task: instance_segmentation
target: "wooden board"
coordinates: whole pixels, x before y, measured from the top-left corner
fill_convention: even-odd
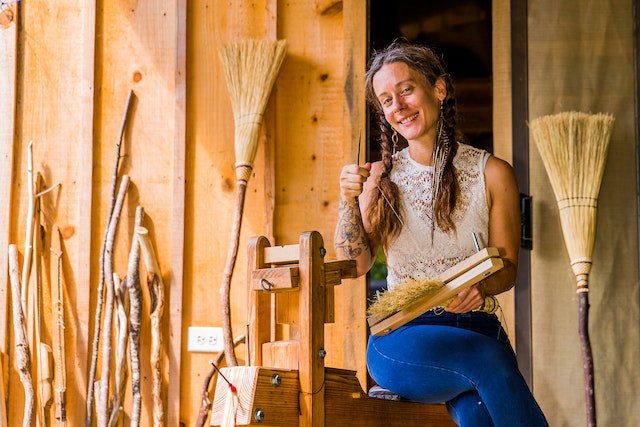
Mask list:
[[[393,315],[371,326],[371,333],[376,336],[385,335],[390,332],[405,324],[431,309],[438,306],[461,291],[479,282],[503,267],[503,261],[499,258],[488,258],[457,276],[451,280],[446,282],[445,286],[434,295],[428,298],[420,300],[404,310]]]
[[[221,326],[219,289],[229,246],[230,232],[235,207],[234,136],[233,116],[228,92],[218,55],[218,48],[225,42],[245,37],[273,38],[278,31],[276,16],[276,2],[272,0],[261,0],[250,4],[243,1],[234,0],[227,2],[189,2],[188,24],[186,29],[188,58],[187,75],[187,124],[185,211],[185,252],[182,321],[184,325]],[[247,312],[247,245],[250,237],[260,235],[273,235],[272,219],[274,214],[275,162],[276,124],[266,122],[279,116],[268,107],[265,116],[265,128],[258,148],[252,176],[248,184],[238,254],[231,287],[231,312],[234,337],[246,334]],[[187,352],[187,345],[183,342],[181,371],[184,382],[180,396],[181,402],[199,402],[203,379],[210,368],[208,361],[212,354]],[[197,417],[197,408],[182,405],[180,419],[186,425],[193,425]],[[245,345],[240,345],[236,351],[240,364],[244,363]],[[267,163],[272,169],[267,172]]]
[[[14,145],[16,113],[16,84],[18,18],[18,2],[8,5],[4,5],[0,17],[0,52],[4,52],[0,56],[0,198],[3,202],[0,212],[0,273],[0,317],[0,370],[7,374],[7,341],[9,334],[8,323],[9,303],[9,291],[7,247],[10,242],[12,190],[12,179],[14,171],[13,163],[14,159]],[[6,384],[4,374],[0,386],[4,394]],[[0,405],[5,405],[3,400]]]

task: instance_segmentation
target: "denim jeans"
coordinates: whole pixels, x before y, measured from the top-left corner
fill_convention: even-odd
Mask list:
[[[545,418],[518,369],[515,356],[507,336],[495,315],[483,313],[454,314],[445,312],[438,314],[431,311],[385,336],[370,336],[367,351],[367,362],[369,373],[377,384],[405,398],[425,403],[446,403],[451,417],[459,426],[488,427],[529,427],[548,426]]]

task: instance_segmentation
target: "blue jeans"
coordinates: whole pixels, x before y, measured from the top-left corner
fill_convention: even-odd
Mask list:
[[[377,384],[405,398],[425,403],[437,403],[446,402],[451,417],[459,426],[488,427],[526,427],[549,426],[545,418],[518,369],[516,359],[508,338],[496,316],[484,313],[451,314],[446,312],[439,314],[430,311],[385,336],[370,337],[367,350],[367,362],[369,373]]]

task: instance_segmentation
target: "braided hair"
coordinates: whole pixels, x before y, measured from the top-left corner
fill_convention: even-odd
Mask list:
[[[453,159],[457,151],[458,142],[464,138],[457,129],[456,108],[456,101],[451,77],[446,71],[442,62],[430,48],[398,40],[374,54],[365,77],[365,88],[367,101],[375,111],[380,131],[380,144],[383,168],[378,191],[374,193],[367,215],[371,226],[370,240],[386,248],[400,232],[403,220],[396,217],[394,211],[401,215],[399,189],[389,176],[393,167],[391,137],[394,131],[385,118],[383,110],[373,88],[373,77],[384,65],[396,62],[402,62],[423,75],[429,85],[434,86],[439,79],[443,80],[446,86],[446,96],[441,105],[441,116],[438,131],[439,136],[436,143],[441,145],[433,148],[440,150],[442,164],[433,172],[438,175],[435,181],[433,208],[433,224],[445,232],[456,231],[452,216],[460,189],[454,172]]]

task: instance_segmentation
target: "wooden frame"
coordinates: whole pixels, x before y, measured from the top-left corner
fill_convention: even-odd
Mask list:
[[[317,426],[404,426],[408,425],[435,426],[453,426],[444,405],[427,405],[414,402],[385,400],[368,397],[362,389],[354,371],[325,367],[324,326],[334,306],[326,303],[328,291],[344,279],[356,277],[355,261],[324,261],[324,242],[320,234],[314,231],[301,234],[299,245],[272,249],[266,236],[252,238],[249,245],[247,281],[249,307],[248,352],[247,359],[252,366],[222,368],[218,379],[212,408],[211,425]],[[298,336],[286,341],[271,341],[271,293],[297,291],[299,300]],[[300,253],[292,260],[292,251],[297,247]],[[265,285],[263,280],[268,281],[272,286]]]

